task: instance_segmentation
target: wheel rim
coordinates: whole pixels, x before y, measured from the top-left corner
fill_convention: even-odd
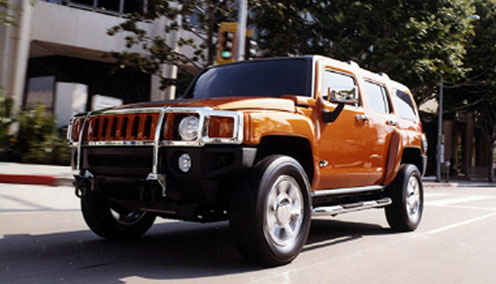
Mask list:
[[[295,244],[300,231],[303,220],[303,209],[304,211],[303,197],[299,185],[293,177],[286,175],[281,175],[275,182],[272,187],[267,198],[265,220],[265,228],[272,241],[280,247],[291,247]]]
[[[408,181],[407,190],[407,195],[406,199],[407,211],[408,216],[411,221],[411,222],[416,223],[418,220],[420,216],[421,199],[419,182],[417,178],[413,176],[411,176]]]
[[[128,211],[118,212],[115,210],[111,208],[110,211],[113,218],[119,223],[125,225],[131,225],[135,224],[141,220],[144,216],[146,212],[142,211]]]

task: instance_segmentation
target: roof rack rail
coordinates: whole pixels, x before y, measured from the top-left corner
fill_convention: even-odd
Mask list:
[[[386,78],[390,79],[390,78],[387,73],[383,72],[379,72],[378,75],[383,77],[387,77]]]

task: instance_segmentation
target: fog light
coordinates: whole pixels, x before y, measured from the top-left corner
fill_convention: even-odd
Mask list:
[[[185,173],[186,173],[190,170],[192,162],[191,159],[190,155],[186,153],[185,153],[181,155],[178,160],[178,166],[181,171]]]

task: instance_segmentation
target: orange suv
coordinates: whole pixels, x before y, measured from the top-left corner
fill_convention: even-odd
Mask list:
[[[67,136],[72,147],[72,166],[74,170],[76,194],[81,200],[83,217],[93,232],[107,239],[138,238],[150,228],[156,217],[205,222],[228,220],[241,254],[263,265],[280,265],[292,261],[300,252],[306,241],[312,216],[332,215],[372,208],[384,208],[387,220],[394,231],[414,231],[421,220],[423,205],[422,175],[426,166],[427,142],[420,123],[416,106],[408,88],[385,75],[366,71],[353,62],[343,62],[320,56],[291,57],[242,62],[207,68],[195,78],[181,99],[172,101],[150,102],[116,107],[77,115],[71,121]]]

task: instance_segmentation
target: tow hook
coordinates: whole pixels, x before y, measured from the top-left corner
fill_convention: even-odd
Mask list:
[[[91,183],[89,180],[85,179],[77,179],[74,181],[75,191],[75,195],[80,198],[81,198],[85,197],[88,191],[91,190]]]

